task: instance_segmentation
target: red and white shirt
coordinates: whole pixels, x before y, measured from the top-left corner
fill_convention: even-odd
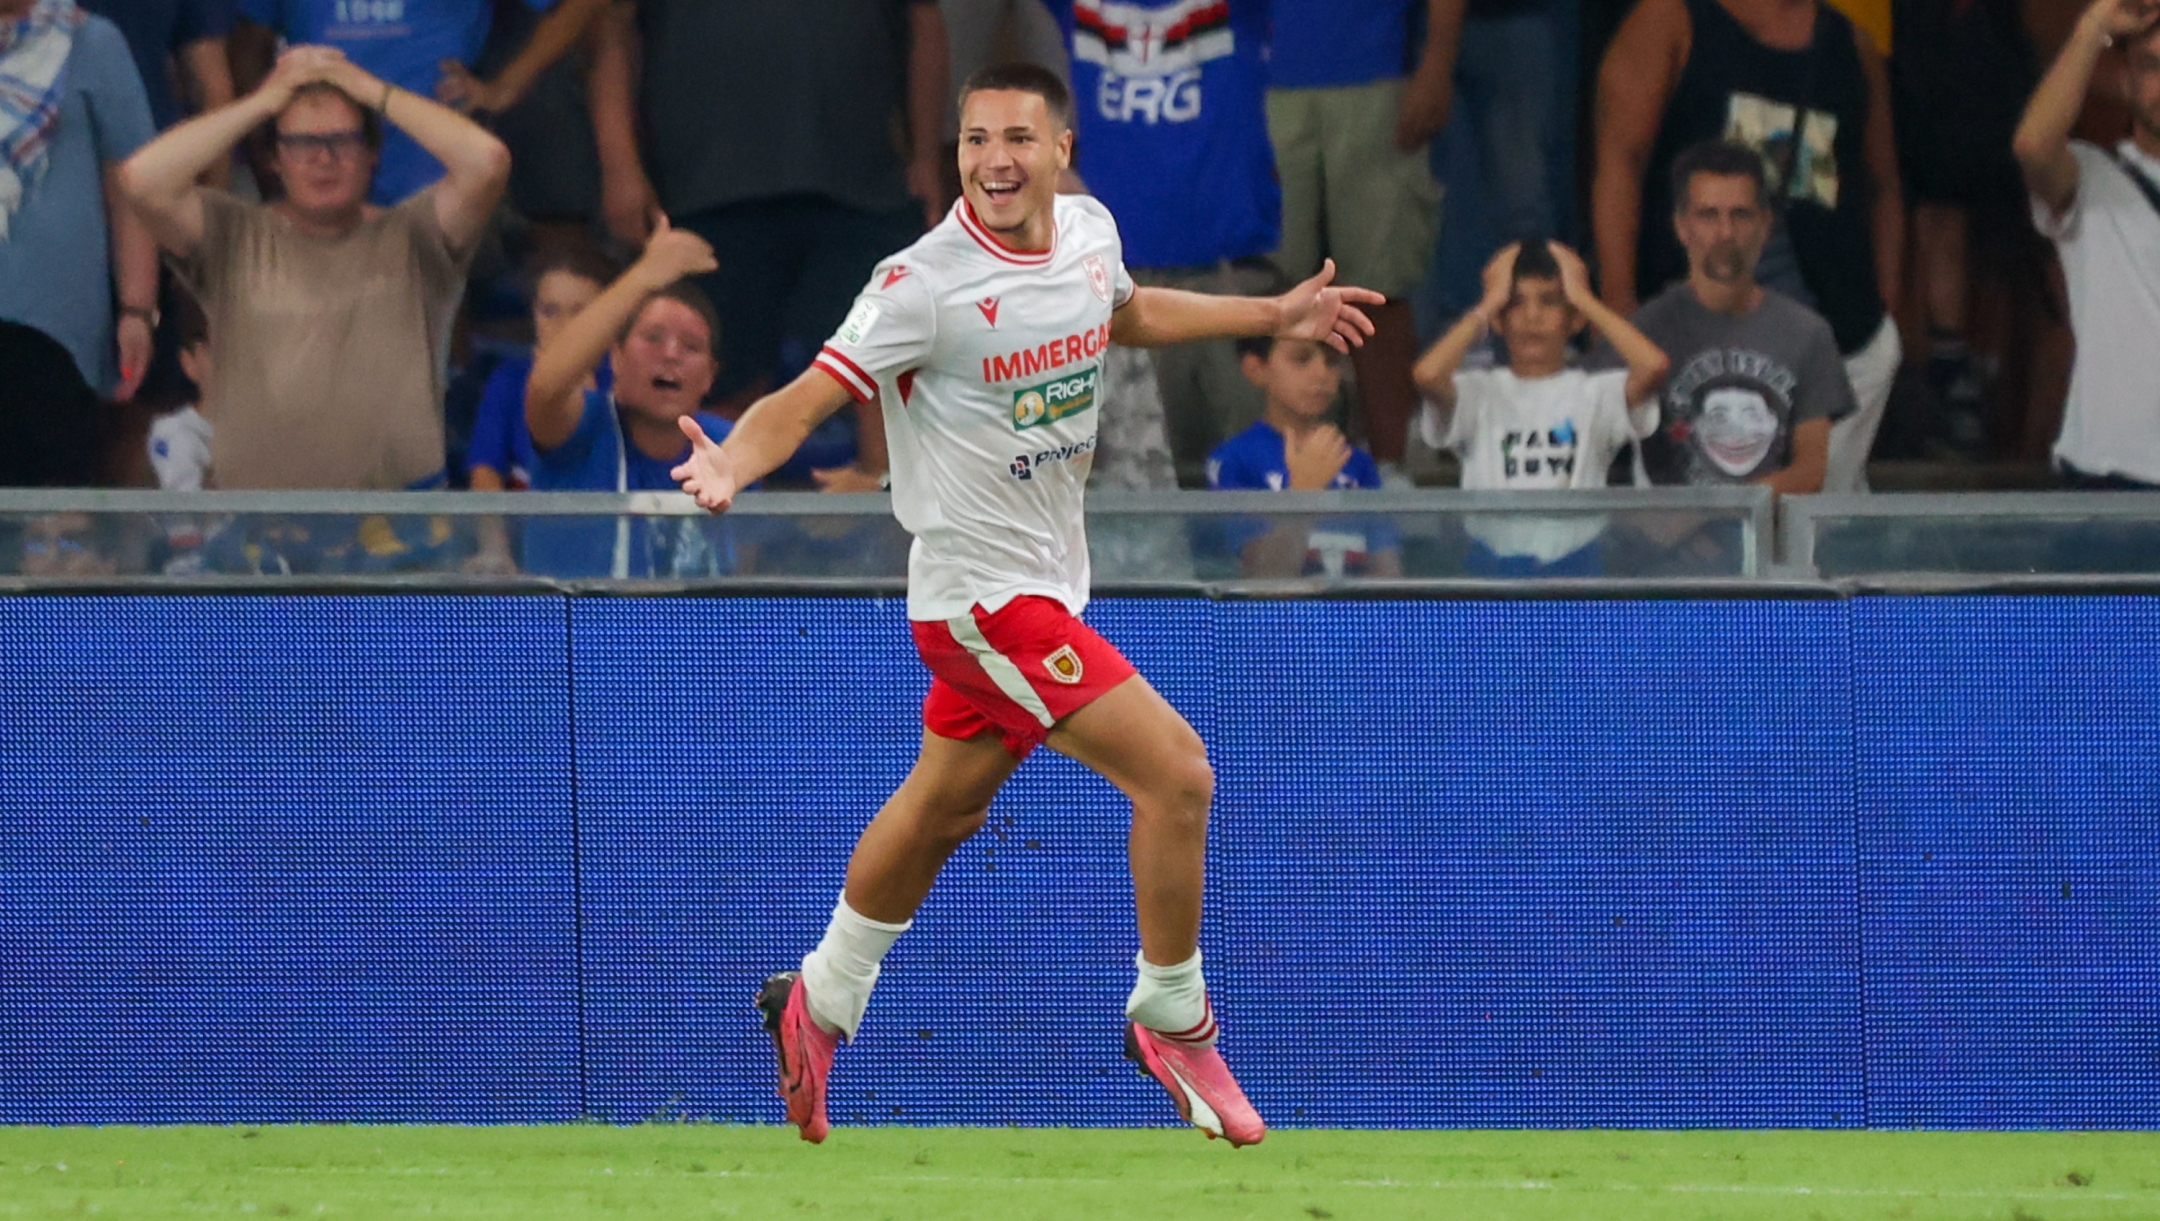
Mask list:
[[[1089,563],[1083,520],[1083,491],[1095,451],[1112,311],[1130,299],[1135,287],[1122,262],[1120,237],[1108,210],[1089,196],[1057,196],[1051,249],[1040,252],[1013,251],[981,225],[965,199],[916,243],[878,266],[841,327],[814,361],[859,400],[880,396],[891,455],[895,516],[915,538],[910,560],[908,616],[917,621],[951,620],[978,605],[993,613],[1018,596],[1036,594],[1056,599],[1077,616],[1087,602]]]

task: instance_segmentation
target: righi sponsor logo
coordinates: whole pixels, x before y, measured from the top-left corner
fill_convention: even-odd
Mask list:
[[[1017,455],[1009,465],[1009,471],[1016,480],[1027,481],[1032,480],[1036,472],[1047,464],[1070,461],[1092,453],[1097,448],[1097,437],[1091,436],[1082,441],[1037,452],[1031,455]]]
[[[987,357],[983,361],[983,377],[986,382],[995,383],[1035,377],[1068,364],[1098,356],[1110,341],[1110,324],[1106,322],[1088,331],[1058,339],[1031,349],[1000,356]]]
[[[1080,373],[1016,390],[1013,395],[1013,424],[1017,431],[1057,422],[1084,411],[1095,405],[1098,369],[1091,367]]]

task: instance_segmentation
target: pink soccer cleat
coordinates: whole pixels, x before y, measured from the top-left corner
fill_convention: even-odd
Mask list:
[[[798,1127],[802,1140],[820,1144],[831,1131],[826,1109],[826,1086],[839,1037],[821,1028],[807,1011],[806,992],[796,971],[769,976],[757,994],[756,1005],[764,1014],[764,1028],[773,1038],[778,1060],[779,1094],[785,1100],[787,1120]]]
[[[1181,1044],[1135,1023],[1127,1023],[1124,1054],[1167,1089],[1181,1116],[1212,1138],[1226,1138],[1234,1147],[1260,1143],[1266,1133],[1265,1123],[1250,1104],[1214,1046],[1195,1047]]]

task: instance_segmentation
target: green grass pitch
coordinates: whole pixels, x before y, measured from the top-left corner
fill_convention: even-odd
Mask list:
[[[1954,1221],[2076,1221],[2091,1218],[2160,1218],[2160,1133],[1946,1133],[1737,1131],[1276,1131],[1259,1147],[1236,1151],[1189,1130],[839,1128],[824,1147],[803,1146],[788,1128],[654,1124],[641,1126],[431,1127],[404,1126],[0,1128],[0,1218],[101,1216],[123,1218],[283,1217],[576,1219],[581,1218],[987,1218],[993,1221],[1167,1219],[1445,1218],[1449,1221],[1720,1219]]]

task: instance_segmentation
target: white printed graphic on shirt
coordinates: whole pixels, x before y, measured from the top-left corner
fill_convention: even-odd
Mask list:
[[[1743,386],[1726,386],[1706,392],[1701,400],[1701,412],[1694,427],[1704,450],[1716,466],[1730,476],[1741,477],[1754,473],[1768,454],[1779,433],[1779,417],[1759,392]]]
[[[1454,450],[1462,461],[1461,486],[1467,490],[1542,490],[1603,488],[1613,459],[1627,443],[1656,431],[1660,410],[1654,400],[1631,409],[1625,401],[1625,371],[1592,373],[1571,369],[1544,378],[1522,379],[1506,368],[1458,373],[1455,377],[1456,405],[1451,417],[1429,402],[1420,421],[1422,436],[1433,448]],[[1500,556],[1528,556],[1551,563],[1592,541],[1605,528],[1602,516],[1549,517],[1474,517],[1466,521],[1466,531]]]
[[[1122,263],[1116,227],[1103,205],[1088,197],[1059,196],[1050,251],[1014,252],[981,226],[964,201],[922,239],[875,270],[849,318],[814,362],[860,399],[880,398],[890,445],[894,512],[916,540],[910,562],[909,615],[916,620],[951,620],[980,604],[991,611],[1026,593],[1053,597],[1078,614],[1087,599],[1088,565],[1081,499],[1096,447],[1103,365],[1113,308],[1130,299],[1134,286]],[[1095,291],[1096,267],[1109,291]]]
[[[1153,5],[1077,0],[1074,6],[1073,58],[1102,68],[1094,102],[1105,121],[1148,124],[1192,122],[1202,111],[1202,64],[1236,53],[1228,6],[1220,0],[1178,0],[1170,5]]]

